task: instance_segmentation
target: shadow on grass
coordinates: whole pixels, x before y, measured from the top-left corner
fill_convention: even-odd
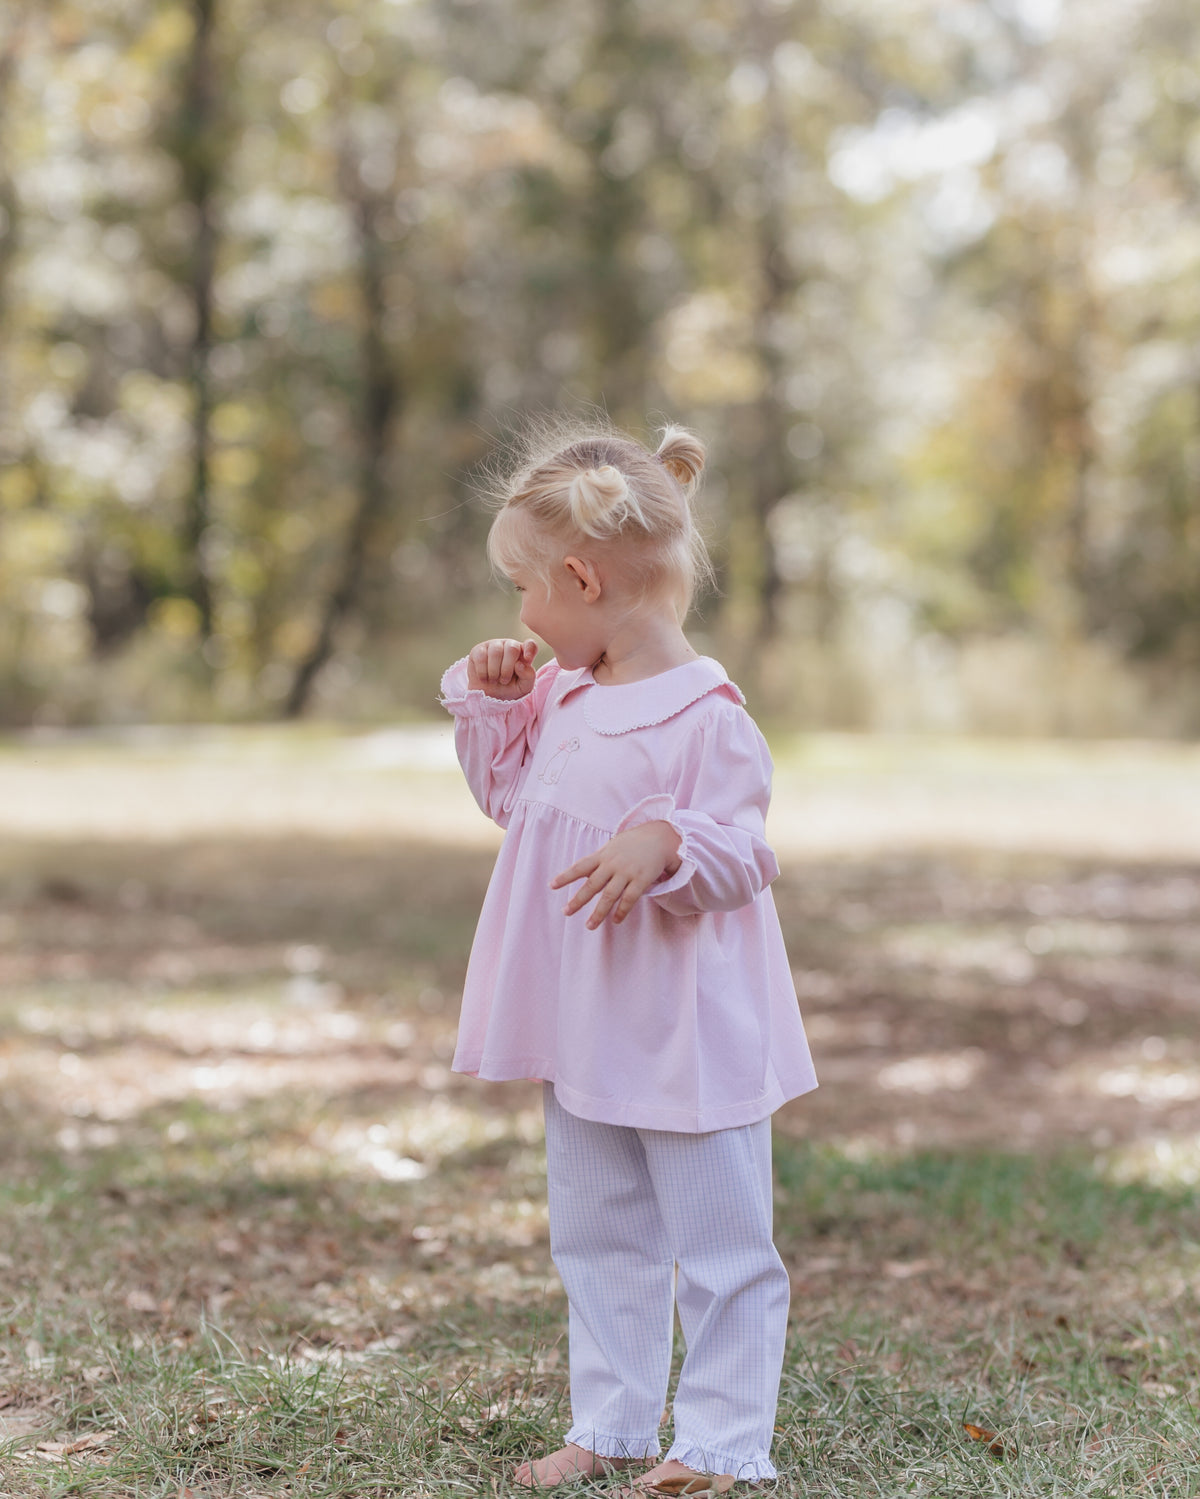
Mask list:
[[[125,1432],[118,1470],[0,1484],[0,1494],[251,1493],[506,1493],[503,1462],[561,1433],[564,1306],[548,1257],[537,1087],[481,1085],[448,1075],[457,995],[491,855],[427,845],[319,839],[220,839],[179,845],[8,845],[0,854],[0,1062],[5,1063],[0,1263],[0,1396],[39,1403],[69,1430],[88,1423]],[[777,893],[825,1087],[779,1114],[777,1238],[793,1278],[793,1329],[779,1422],[785,1494],[1030,1494],[1187,1494],[1182,1416],[1200,1368],[1200,1210],[1185,1154],[1155,1151],[1199,1136],[1194,970],[1188,870],[1106,870],[1063,862],[932,857],[788,869]],[[960,1422],[977,1417],[1014,1445],[1003,1461],[964,1441]],[[1114,1074],[1130,1091],[1108,1097],[1094,1084]],[[227,1397],[201,1420],[205,1387]]]

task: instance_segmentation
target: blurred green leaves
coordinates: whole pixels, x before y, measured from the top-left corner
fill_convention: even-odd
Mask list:
[[[1197,373],[1200,152],[1200,20],[1187,0],[1064,0],[1060,6],[704,0],[703,4],[432,0],[58,0],[10,5],[0,19],[0,721],[11,724],[338,711],[368,718],[432,701],[440,660],[508,622],[508,603],[489,588],[471,476],[503,430],[531,411],[598,406],[637,431],[658,416],[694,423],[713,444],[705,513],[722,580],[698,624],[766,709],[825,724],[1180,732],[1200,725],[1200,703],[1183,676],[1200,652],[1200,378]],[[1088,699],[1065,707],[1055,683],[1084,674]]]

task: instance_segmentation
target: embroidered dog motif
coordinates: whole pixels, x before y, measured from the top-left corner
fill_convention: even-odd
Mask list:
[[[572,737],[561,742],[554,753],[543,768],[538,774],[538,779],[546,785],[553,785],[558,782],[572,753],[580,748],[580,738]]]

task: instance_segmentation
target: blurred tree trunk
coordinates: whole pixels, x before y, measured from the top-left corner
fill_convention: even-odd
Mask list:
[[[384,284],[385,251],[377,227],[386,205],[362,183],[356,154],[346,150],[338,167],[342,192],[351,209],[356,232],[357,254],[357,285],[361,303],[359,441],[357,495],[337,579],[324,604],[317,632],[311,647],[297,667],[283,710],[286,718],[300,717],[308,704],[315,679],[334,652],[339,624],[357,607],[362,587],[367,546],[374,526],[385,509],[388,493],[386,470],[390,434],[400,400],[401,385],[386,346],[382,325],[387,307]]]
[[[742,675],[752,679],[757,651],[777,636],[782,582],[772,532],[773,511],[795,486],[795,467],[786,445],[792,417],[783,388],[792,360],[784,324],[800,282],[788,254],[786,227],[789,156],[804,149],[789,128],[773,57],[782,36],[779,20],[756,3],[747,13],[748,53],[761,69],[764,80],[761,130],[747,156],[757,200],[753,250],[757,288],[752,330],[752,352],[760,371],[759,393],[750,412],[742,445],[748,457],[740,503],[735,507],[731,552],[731,621]]]
[[[624,170],[616,159],[624,112],[636,103],[640,59],[630,39],[637,36],[639,22],[628,0],[611,0],[603,7],[604,25],[596,40],[592,64],[593,75],[609,80],[592,129],[584,142],[591,164],[591,186],[583,201],[584,266],[587,273],[584,294],[591,308],[591,331],[600,398],[620,423],[640,426],[644,420],[649,364],[647,316],[640,293],[642,281],[634,260],[634,240],[645,216],[637,172]]]
[[[1070,325],[1062,337],[1054,449],[1066,469],[1063,529],[1064,571],[1074,594],[1075,610],[1085,618],[1091,612],[1096,574],[1093,555],[1091,508],[1094,473],[1097,463],[1096,436],[1092,417],[1095,353],[1103,332],[1104,312],[1094,286],[1094,267],[1097,256],[1095,224],[1102,213],[1097,194],[1097,160],[1100,146],[1096,131],[1096,117],[1117,80],[1101,78],[1063,116],[1062,137],[1080,184],[1080,205],[1071,223],[1058,231],[1069,259],[1068,283],[1072,288]]]
[[[194,30],[184,69],[181,106],[173,127],[173,153],[180,164],[185,200],[193,211],[194,235],[188,271],[188,292],[193,312],[193,330],[187,356],[187,379],[192,399],[193,466],[182,525],[184,591],[196,607],[201,638],[208,641],[213,632],[213,597],[205,546],[211,519],[212,394],[210,368],[213,292],[217,239],[215,197],[219,179],[218,96],[213,52],[217,20],[217,0],[190,0]]]
[[[1065,522],[1066,571],[1079,603],[1086,609],[1094,592],[1095,571],[1093,556],[1091,513],[1093,477],[1096,465],[1096,445],[1092,418],[1088,347],[1096,333],[1099,316],[1095,303],[1086,292],[1079,313],[1079,322],[1066,357],[1058,427],[1058,443],[1069,472]]]
[[[779,626],[779,600],[782,583],[771,527],[773,511],[793,487],[795,476],[786,441],[793,416],[786,402],[783,388],[789,365],[782,325],[799,283],[788,257],[781,195],[786,152],[802,148],[790,140],[783,114],[777,81],[768,50],[762,63],[767,75],[766,122],[762,147],[763,172],[761,213],[757,242],[760,293],[754,331],[755,352],[762,371],[762,387],[758,402],[759,453],[752,470],[753,568],[757,597],[756,641],[767,642],[776,636]]]

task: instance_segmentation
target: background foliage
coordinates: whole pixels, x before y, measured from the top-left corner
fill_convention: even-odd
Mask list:
[[[598,405],[639,433],[657,415],[694,424],[713,444],[705,507],[722,581],[695,624],[771,714],[832,726],[1179,733],[1200,725],[1192,668],[1200,655],[1200,12],[1187,0],[292,0],[12,0],[0,16],[0,719],[10,725],[336,713],[367,719],[431,706],[441,664],[483,631],[507,628],[512,610],[487,577],[471,472],[525,412]]]

